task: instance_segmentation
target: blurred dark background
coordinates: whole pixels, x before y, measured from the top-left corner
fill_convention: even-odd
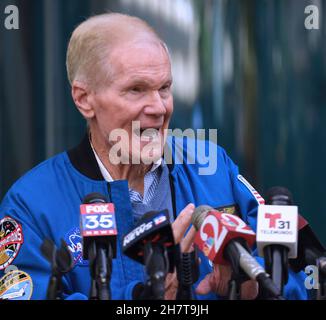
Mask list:
[[[326,0],[100,0],[0,0],[0,199],[17,178],[41,161],[78,143],[85,131],[85,123],[73,105],[65,69],[65,53],[70,34],[76,25],[91,15],[108,11],[116,11],[139,16],[154,26],[169,46],[173,62],[175,110],[171,128],[218,128],[218,143],[226,149],[233,160],[238,164],[243,175],[263,194],[272,186],[281,185],[291,190],[302,214],[308,219],[320,238],[326,243],[326,195],[324,166],[326,162],[326,51]],[[19,7],[19,30],[7,30],[4,26],[4,8],[10,4]],[[319,8],[319,30],[309,30],[305,28],[305,7],[313,4]]]

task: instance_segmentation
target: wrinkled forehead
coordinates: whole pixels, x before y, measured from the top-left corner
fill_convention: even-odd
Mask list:
[[[109,57],[110,63],[118,73],[127,68],[146,66],[157,67],[162,66],[171,67],[170,58],[167,49],[162,42],[158,41],[152,41],[143,40],[139,41],[134,41],[122,43],[115,46],[112,50]]]

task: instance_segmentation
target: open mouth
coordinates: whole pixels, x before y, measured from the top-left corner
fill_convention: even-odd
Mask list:
[[[149,141],[154,139],[158,137],[160,129],[160,127],[156,128],[148,127],[150,128],[141,128],[134,130],[134,132],[137,136],[141,138],[142,141]]]

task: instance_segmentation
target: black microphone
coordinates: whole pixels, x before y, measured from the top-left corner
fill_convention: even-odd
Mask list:
[[[326,300],[326,251],[324,246],[313,231],[309,224],[303,216],[299,215],[298,224],[298,254],[297,258],[293,259],[289,259],[289,264],[292,270],[295,272],[305,271],[306,266],[316,266],[318,271],[318,281],[319,283],[316,296],[314,291],[311,297],[311,299]]]
[[[83,203],[80,207],[81,213],[81,232],[83,239],[83,258],[89,260],[90,272],[92,280],[91,284],[90,295],[90,300],[109,300],[111,297],[111,293],[109,285],[112,272],[112,259],[116,257],[116,242],[117,230],[115,218],[114,207],[113,203],[107,203],[106,197],[98,193],[93,193],[88,195],[84,198]]]
[[[324,300],[326,299],[326,252],[325,248],[313,231],[304,217],[299,214],[298,217],[298,234],[297,257],[289,260],[289,265],[294,272],[304,271],[306,266],[312,265],[317,267],[318,271],[319,285],[319,289],[317,293],[317,299]],[[270,190],[269,195],[270,200],[274,201],[275,204],[280,205],[292,205],[293,201],[292,194],[286,188],[280,187],[275,187]]]
[[[316,260],[324,256],[325,256],[326,249],[315,234],[307,221],[303,216],[299,214],[298,219],[298,257],[294,259],[289,259],[290,265],[293,271],[298,272],[304,270],[307,265],[316,265]],[[272,202],[273,205],[293,205],[293,197],[290,191],[283,187],[274,187],[269,190],[268,195],[267,201]]]
[[[316,265],[316,261],[321,258],[326,256],[326,251],[324,246],[315,234],[309,224],[302,215],[299,215],[298,228],[298,257],[295,259],[289,259],[289,263],[293,271],[298,272],[304,270],[306,266],[311,265]],[[322,270],[326,273],[326,266],[323,265]]]
[[[284,286],[288,281],[288,261],[290,248],[284,243],[282,241],[278,235],[278,241],[276,238],[276,242],[269,244],[265,245],[263,249],[265,262],[265,267],[266,271],[270,274],[274,282],[280,289],[283,294]],[[289,190],[283,187],[271,187],[266,193],[266,205],[279,206],[293,206],[293,199],[292,195]],[[283,212],[281,207],[279,207],[279,221],[283,219],[281,217]],[[290,245],[293,245],[294,252],[298,243],[295,241]],[[258,213],[258,218],[263,218],[259,215]],[[295,216],[297,217],[297,212],[295,212]],[[263,214],[267,214],[264,211]],[[274,235],[277,237],[277,234]]]
[[[152,211],[144,214],[138,222],[134,229],[124,236],[122,248],[123,248],[123,253],[132,259],[137,261],[145,265],[149,279],[140,293],[137,299],[146,299],[163,300],[165,292],[165,279],[168,272],[173,272],[176,263],[175,250],[175,244],[171,224],[170,225],[168,210],[164,210],[162,211]]]
[[[283,206],[293,205],[293,196],[292,194],[287,188],[279,186],[277,186],[270,188],[266,193],[266,198],[265,196],[266,203],[267,203],[271,205],[278,205]]]
[[[41,252],[45,257],[51,264],[51,274],[48,286],[47,293],[47,300],[61,300],[63,292],[62,280],[62,276],[70,271],[73,267],[73,259],[71,253],[63,239],[61,239],[61,246],[58,250],[51,239],[45,239],[41,246]]]
[[[322,257],[318,258],[316,262],[318,271],[318,275],[319,285],[317,291],[317,300],[326,300],[326,255],[325,255]]]

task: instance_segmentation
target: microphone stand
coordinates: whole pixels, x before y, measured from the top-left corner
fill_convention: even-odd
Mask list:
[[[151,294],[153,300],[164,300],[165,288],[165,279],[169,269],[169,260],[166,247],[161,245],[156,244],[151,242],[147,242],[144,247],[144,252],[145,264],[147,272],[149,276],[149,280],[147,283],[147,287],[150,287]]]
[[[233,245],[229,245],[227,246],[231,249],[225,251],[226,259],[230,262],[232,270],[232,274],[228,284],[228,300],[241,300],[241,285],[244,281],[249,280],[248,276],[245,273],[240,266],[239,261],[240,260],[235,258],[238,254],[238,252]],[[233,250],[233,254],[229,253]]]
[[[228,300],[241,300],[241,285],[244,281],[249,280],[248,276],[243,272],[241,268],[239,268],[239,265],[235,265],[231,264],[232,266],[232,274],[228,284]]]
[[[240,258],[236,243],[231,242],[227,246],[227,250],[225,250],[225,255],[226,259],[230,262],[232,269],[232,274],[231,279],[229,282],[229,292],[228,294],[229,300],[237,300],[241,299],[241,284],[245,281],[250,279],[241,267],[240,264]],[[265,299],[278,300],[284,300],[281,294],[279,289],[269,277],[266,273],[257,276],[256,279],[259,284],[260,290],[265,289]],[[239,239],[240,242],[242,242],[242,246],[250,253],[247,243]]]
[[[62,280],[62,276],[70,271],[73,267],[73,259],[71,253],[67,247],[66,243],[61,238],[61,245],[60,249],[57,249],[54,243],[50,239],[45,239],[41,247],[41,250],[43,254],[51,264],[51,268],[52,270],[47,290],[47,300],[61,300],[63,291]]]
[[[94,241],[89,248],[89,258],[91,278],[91,286],[89,298],[91,300],[111,300],[111,291],[109,285],[111,279],[112,269],[112,265],[113,251],[111,245],[107,245],[100,243],[96,244]]]
[[[193,251],[184,253],[180,253],[180,259],[177,265],[177,278],[179,283],[176,298],[176,300],[195,300],[194,296],[192,292],[192,285],[198,280],[199,276],[198,254],[197,247]]]
[[[113,257],[111,245],[107,247],[103,244],[99,244],[99,246],[97,249],[97,257],[96,280],[98,291],[99,296],[99,300],[111,300],[111,292],[109,284],[111,278],[112,266],[112,255]]]
[[[95,242],[93,242],[89,245],[88,252],[89,266],[91,278],[91,285],[89,297],[89,300],[98,300],[98,292],[96,280],[96,246]]]
[[[264,248],[264,252],[265,266],[266,272],[271,275],[272,280],[280,291],[280,294],[283,296],[284,286],[288,281],[288,249],[283,246],[277,245],[269,245]]]

